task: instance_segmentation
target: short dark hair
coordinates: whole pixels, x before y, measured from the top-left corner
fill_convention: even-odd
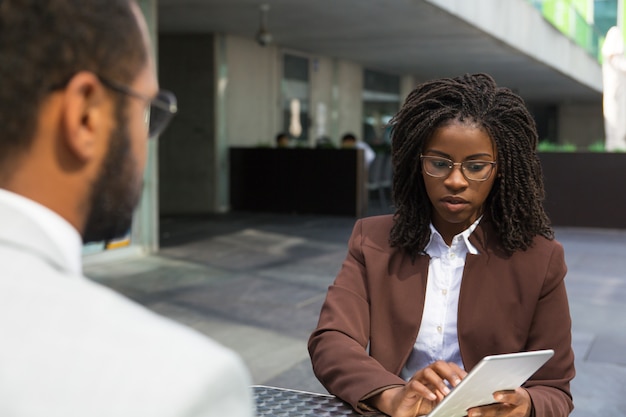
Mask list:
[[[350,132],[346,133],[342,136],[342,143],[346,141],[355,141],[357,140],[356,135]]]
[[[543,207],[544,193],[541,165],[536,152],[538,137],[534,120],[520,97],[507,88],[497,86],[494,80],[488,74],[476,74],[452,78],[444,78],[423,83],[410,93],[401,109],[392,120],[393,197],[396,208],[395,221],[390,238],[390,244],[402,248],[413,256],[424,250],[430,237],[431,204],[426,192],[419,157],[427,141],[437,129],[455,121],[476,124],[486,131],[496,146],[498,175],[485,204],[485,216],[493,222],[502,249],[508,254],[529,248],[535,236],[540,235],[552,240],[555,236]]]
[[[38,111],[44,99],[52,90],[64,86],[78,71],[89,71],[120,83],[131,83],[147,62],[147,53],[144,39],[131,6],[133,0],[0,0],[0,100],[0,166],[17,151],[28,148],[35,132]]]

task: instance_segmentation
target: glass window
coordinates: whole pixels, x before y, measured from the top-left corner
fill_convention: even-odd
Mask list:
[[[384,148],[390,145],[390,132],[388,126],[389,121],[399,109],[401,104],[400,89],[400,76],[388,74],[370,70],[364,70],[364,77],[363,102],[363,140],[376,147],[380,146]]]

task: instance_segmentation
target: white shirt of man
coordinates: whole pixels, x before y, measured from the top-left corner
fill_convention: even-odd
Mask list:
[[[253,417],[254,407],[249,374],[242,361],[235,353],[193,330],[160,316],[83,276],[81,270],[81,240],[77,231],[60,216],[40,204],[5,190],[0,190],[0,332],[3,338],[0,348],[0,416],[41,417],[141,417]]]

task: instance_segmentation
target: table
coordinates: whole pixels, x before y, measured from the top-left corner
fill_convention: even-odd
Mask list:
[[[257,417],[357,417],[361,416],[348,405],[334,396],[325,394],[321,394],[281,388],[258,385],[252,387],[257,410]],[[384,417],[384,414],[370,414],[370,416],[377,417]]]

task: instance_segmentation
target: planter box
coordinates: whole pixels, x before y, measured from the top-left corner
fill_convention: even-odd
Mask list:
[[[545,208],[554,226],[592,227],[605,228],[626,229],[626,153],[604,153],[582,152],[563,153],[557,152],[539,153],[543,171],[546,194]]]

